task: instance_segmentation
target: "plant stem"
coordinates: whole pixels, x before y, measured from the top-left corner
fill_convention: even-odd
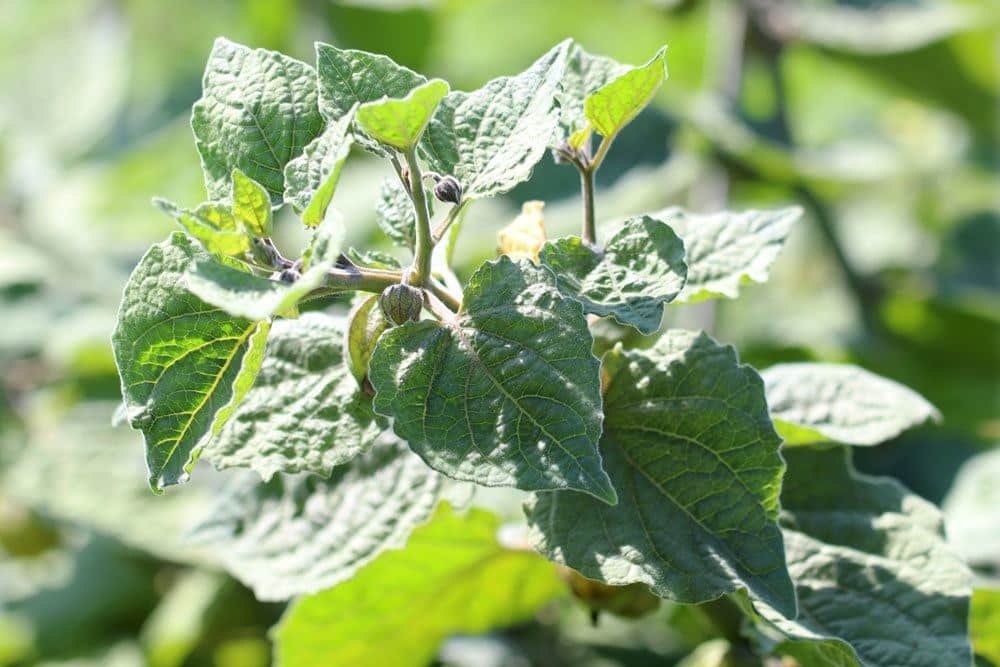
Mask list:
[[[461,306],[461,301],[455,295],[436,280],[429,280],[428,289],[452,311],[457,312]]]
[[[594,200],[594,169],[590,166],[580,170],[583,201],[583,225],[581,237],[583,241],[589,245],[594,245],[596,242],[596,230]]]
[[[428,206],[425,192],[423,188],[423,178],[414,148],[404,152],[410,178],[410,195],[413,203],[416,216],[416,240],[413,263],[409,278],[410,282],[416,286],[422,286],[426,283],[430,276],[431,259],[434,243],[431,233]]]
[[[433,243],[436,245],[442,239],[449,228],[459,217],[462,213],[466,204],[464,201],[460,204],[452,207],[446,216],[433,231],[432,236]]]
[[[441,320],[449,324],[454,324],[456,317],[455,313],[446,306],[436,295],[433,291],[425,292],[425,307],[433,314]]]
[[[326,275],[323,286],[314,291],[317,296],[353,290],[380,293],[388,286],[402,281],[403,275],[402,271],[393,271],[356,266],[349,268],[339,269],[332,269]]]
[[[589,170],[595,172],[601,164],[615,138],[615,134],[607,137],[603,137],[595,154],[589,161]]]

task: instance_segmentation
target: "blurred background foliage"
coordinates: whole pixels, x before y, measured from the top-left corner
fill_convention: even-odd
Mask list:
[[[670,308],[668,325],[706,328],[759,368],[787,360],[851,361],[917,389],[941,410],[945,420],[856,454],[861,470],[896,476],[919,494],[946,505],[956,544],[980,570],[972,627],[982,664],[1000,664],[1000,593],[990,589],[1000,571],[1000,462],[989,451],[1000,438],[1000,187],[998,176],[1000,4],[993,0],[595,0],[510,2],[502,0],[172,0],[5,0],[0,7],[0,601],[0,664],[261,666],[270,660],[267,634],[283,607],[260,602],[181,536],[205,511],[219,474],[200,468],[193,483],[159,498],[146,489],[140,436],[109,424],[118,401],[118,382],[108,342],[122,285],[146,245],[162,239],[173,224],[149,205],[154,194],[191,206],[206,196],[187,118],[213,38],[218,35],[313,61],[313,41],[386,53],[403,64],[465,90],[523,68],[552,44],[570,35],[591,51],[638,64],[667,42],[670,76],[654,106],[625,131],[599,175],[598,216],[606,220],[676,204],[699,210],[802,204],[806,211],[766,286],[747,288],[740,300]],[[447,665],[724,665],[733,627],[699,609],[668,605],[638,624],[606,618],[592,630],[585,611],[562,599],[531,623],[485,638],[455,638],[445,643],[438,660]],[[533,180],[500,199],[478,203],[470,214],[455,257],[466,274],[495,251],[495,234],[529,199],[543,200],[549,237],[576,232],[579,206],[575,173],[543,159]],[[386,167],[359,153],[348,163],[334,203],[345,215],[351,243],[388,248],[375,230],[373,203]],[[295,246],[302,237],[288,219],[279,240]],[[517,502],[482,500],[516,518]]]

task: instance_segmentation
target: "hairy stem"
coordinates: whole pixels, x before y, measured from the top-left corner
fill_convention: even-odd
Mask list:
[[[434,230],[432,234],[432,238],[435,245],[442,239],[450,227],[460,216],[463,212],[466,203],[464,202],[451,208],[446,216],[438,225]]]
[[[413,203],[416,216],[416,240],[413,263],[409,278],[410,283],[416,286],[424,286],[430,277],[431,260],[434,243],[430,227],[430,219],[426,194],[423,187],[423,178],[414,148],[404,152],[410,179],[410,195]]]
[[[461,306],[461,300],[457,297],[443,285],[436,280],[429,280],[428,289],[451,310],[457,312]]]
[[[395,271],[353,266],[346,268],[339,268],[330,270],[325,277],[323,286],[314,291],[315,296],[330,294],[353,290],[380,293],[388,286],[402,281],[403,275],[402,271]]]
[[[594,169],[590,167],[580,170],[581,180],[581,187],[583,199],[583,225],[581,237],[584,242],[593,246],[596,242],[596,230],[594,200]]]

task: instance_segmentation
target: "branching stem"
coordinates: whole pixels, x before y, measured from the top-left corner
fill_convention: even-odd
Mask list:
[[[410,183],[410,195],[413,203],[416,216],[416,239],[413,265],[409,275],[409,282],[416,286],[424,286],[430,277],[431,260],[434,243],[430,227],[430,218],[426,196],[423,186],[423,178],[414,148],[404,153],[409,173]]]

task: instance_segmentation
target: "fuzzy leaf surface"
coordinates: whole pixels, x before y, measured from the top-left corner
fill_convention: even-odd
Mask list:
[[[853,445],[876,445],[928,420],[941,418],[938,411],[916,392],[898,383],[853,365],[824,363],[788,363],[774,366],[763,372],[771,414],[786,444],[793,445],[833,441]]]
[[[527,506],[531,544],[550,559],[578,570],[582,575],[613,585],[646,583],[656,595],[686,603],[701,603],[742,588],[795,616],[795,597],[786,567],[781,534],[777,524],[783,463],[778,451],[781,442],[769,421],[762,380],[751,367],[740,364],[732,347],[720,345],[706,335],[674,330],[667,333],[650,351],[623,351],[619,346],[605,355],[603,371],[607,376],[605,429],[600,452],[621,500],[613,508],[578,493],[538,493]]]
[[[334,468],[328,479],[311,475],[279,476],[264,484],[250,476],[237,481],[208,518],[194,529],[192,536],[196,541],[216,548],[229,572],[253,589],[260,600],[279,600],[323,590],[349,578],[383,551],[403,547],[412,529],[429,518],[442,489],[442,479],[402,445],[392,442],[378,445],[348,463]]]
[[[211,253],[222,256],[238,256],[250,250],[251,246],[250,238],[226,205],[217,203],[205,203],[194,209],[183,209],[170,202],[160,199],[154,199],[154,205],[175,220],[192,236],[196,239]]]
[[[583,109],[586,98],[631,68],[610,58],[589,53],[576,43],[571,49],[562,83],[562,91],[557,95],[561,113],[561,122],[563,139],[567,139],[571,134],[589,126]]]
[[[231,193],[231,173],[237,168],[267,189],[274,204],[281,203],[284,190],[284,166],[302,152],[303,148],[321,132],[323,123],[317,104],[316,72],[311,66],[279,53],[262,49],[251,49],[219,37],[214,44],[203,78],[203,96],[193,106],[192,125],[205,176],[206,187],[211,199],[227,199]]]
[[[648,62],[643,65],[628,69],[586,97],[584,104],[584,114],[593,129],[606,137],[614,137],[647,106],[666,77],[667,72],[665,58],[666,47],[662,47]],[[607,65],[599,65],[598,70],[603,69]]]
[[[238,169],[234,169],[232,175],[233,216],[256,238],[271,236],[273,229],[273,216],[269,194],[265,188]]]
[[[429,523],[416,529],[405,549],[385,553],[350,580],[322,593],[293,602],[273,633],[280,665],[392,665],[396,667],[423,667],[431,662],[444,639],[451,634],[480,634],[528,620],[564,588],[552,565],[531,552],[505,549],[497,542],[498,519],[481,510],[471,510],[461,517],[444,504]],[[386,639],[387,628],[392,630],[391,640]]]
[[[503,258],[482,265],[471,278],[464,295],[463,307],[453,323],[416,322],[393,328],[382,334],[369,365],[370,379],[376,390],[375,411],[393,418],[395,431],[432,467],[453,478],[493,486],[511,486],[527,490],[576,489],[613,503],[616,495],[602,467],[597,448],[602,419],[598,362],[590,350],[591,339],[581,306],[560,294],[550,271],[527,262]]]
[[[353,139],[350,132],[353,113],[353,106],[343,118],[331,122],[321,135],[308,144],[300,155],[285,166],[285,199],[301,214],[303,223],[308,227],[316,227],[323,221],[332,198],[344,164],[349,154]]]
[[[217,468],[247,467],[255,470],[267,482],[276,473],[309,472],[328,477],[334,466],[347,462],[370,447],[381,432],[371,408],[371,401],[359,393],[359,386],[344,364],[340,321],[322,314],[309,312],[294,320],[281,319],[274,322],[262,365],[254,384],[229,420],[206,450],[205,455]]]
[[[415,147],[432,115],[441,101],[450,89],[448,83],[440,79],[433,79],[411,90],[404,98],[386,98],[361,105],[357,113],[357,120],[362,129],[371,137],[383,145],[387,145],[401,151],[411,150]]]
[[[684,244],[668,225],[647,215],[627,219],[602,250],[591,247],[578,237],[571,236],[546,243],[539,255],[539,260],[555,272],[559,287],[566,295],[582,302],[585,312],[603,317],[610,316],[620,323],[633,326],[643,334],[649,334],[659,329],[663,314],[663,306],[677,297],[683,287],[687,273]]]
[[[193,261],[209,261],[208,255],[179,231],[162,243],[152,246],[135,268],[125,288],[112,343],[129,424],[143,432],[150,483],[156,490],[185,480],[208,439],[217,432],[253,382],[262,361],[270,323],[234,317],[191,294],[185,287],[185,272]]]

